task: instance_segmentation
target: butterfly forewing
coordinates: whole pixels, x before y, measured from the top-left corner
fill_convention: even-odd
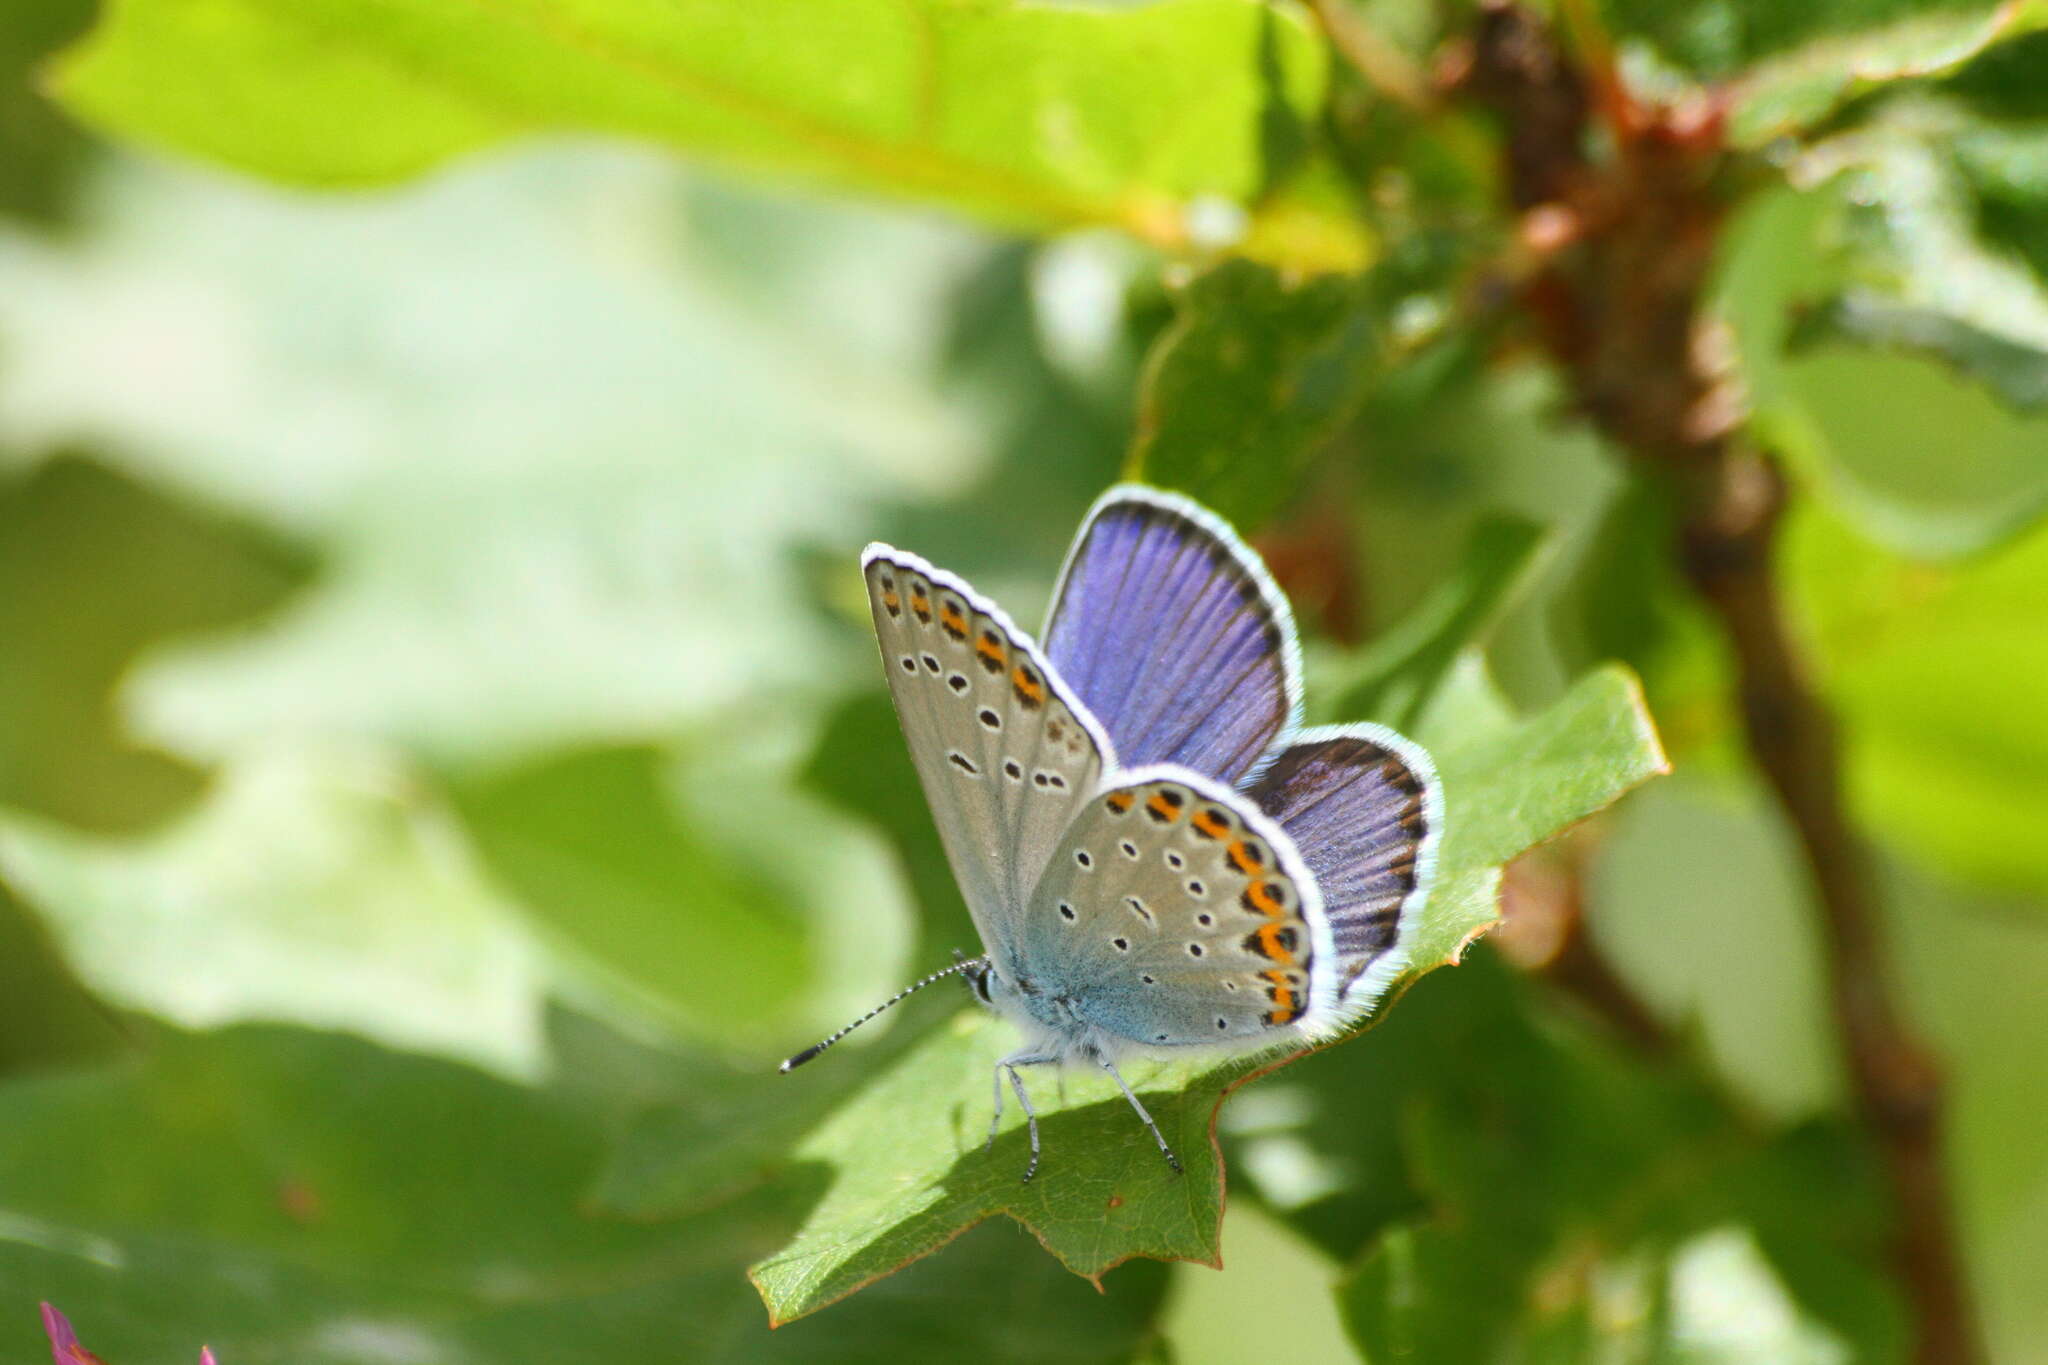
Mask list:
[[[1333,957],[1313,880],[1284,834],[1240,796],[1185,768],[1157,765],[1132,772],[1088,801],[1055,850],[1033,895],[1020,948],[1020,967],[1050,989],[1071,994],[1084,1021],[1143,1046],[1170,1047],[1281,1037],[1277,1030],[1307,1026],[1334,1001]]]
[[[1046,653],[1105,729],[1126,766],[1173,762],[1233,784],[1254,766],[1278,733],[1299,718],[1299,658],[1291,612],[1256,555],[1209,511],[1181,497],[1141,486],[1120,486],[1103,496],[1084,523],[1067,560],[1046,632]]]
[[[912,555],[875,545],[864,558],[864,572],[886,673],[912,758],[955,874],[986,946],[995,953],[1011,952],[1025,899],[1064,829],[1112,760],[1106,741],[1031,643],[999,609],[957,578]]]

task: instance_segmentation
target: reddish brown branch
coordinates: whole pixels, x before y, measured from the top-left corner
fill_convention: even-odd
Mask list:
[[[1463,87],[1503,115],[1509,189],[1522,220],[1525,302],[1587,416],[1650,475],[1670,482],[1678,512],[1680,569],[1726,632],[1749,751],[1786,813],[1811,874],[1825,932],[1833,1016],[1860,1116],[1881,1152],[1896,1205],[1894,1265],[1914,1311],[1919,1365],[1963,1365],[1983,1359],[1955,1238],[1942,1158],[1939,1073],[1894,1006],[1891,973],[1867,860],[1843,812],[1836,722],[1800,665],[1784,615],[1773,557],[1785,490],[1777,466],[1739,439],[1742,403],[1701,300],[1730,195],[1720,110],[1710,97],[1676,108],[1640,106],[1575,66],[1540,19],[1510,3],[1488,3],[1464,63]],[[1609,151],[1596,157],[1588,119],[1596,106],[1609,133]]]

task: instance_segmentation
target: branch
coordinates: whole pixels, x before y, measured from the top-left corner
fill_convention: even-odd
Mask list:
[[[1679,567],[1726,634],[1734,663],[1739,706],[1750,755],[1785,812],[1811,876],[1825,932],[1832,1014],[1860,1117],[1881,1151],[1896,1207],[1893,1264],[1914,1311],[1918,1365],[1963,1365],[1984,1359],[1958,1253],[1942,1161],[1940,1074],[1894,1005],[1891,971],[1868,865],[1843,809],[1836,721],[1798,661],[1775,575],[1775,542],[1786,495],[1778,466],[1739,438],[1744,408],[1723,341],[1700,303],[1729,199],[1721,180],[1729,165],[1720,108],[1710,94],[1671,108],[1643,108],[1573,65],[1540,19],[1504,0],[1487,0],[1464,78],[1465,89],[1500,113],[1506,125],[1508,180],[1532,258],[1524,300],[1587,416],[1648,474],[1670,483],[1679,513]],[[1619,135],[1605,160],[1594,160],[1587,119],[1596,106]]]

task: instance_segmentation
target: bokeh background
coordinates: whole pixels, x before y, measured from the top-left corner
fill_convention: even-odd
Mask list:
[[[1882,1259],[1888,1196],[1845,1089],[1808,873],[1742,748],[1723,646],[1669,561],[1661,492],[1593,429],[1481,260],[1516,250],[1496,175],[1500,131],[1476,112],[1414,118],[1326,47],[1305,11],[1230,0],[1135,8],[1192,34],[1175,75],[1085,60],[1090,33],[1017,49],[1018,102],[1059,91],[1073,123],[974,133],[988,165],[1140,181],[1171,230],[1069,204],[991,209],[984,182],[807,164],[732,131],[609,104],[536,56],[476,46],[477,88],[551,90],[494,106],[419,54],[556,5],[322,4],[288,25],[256,3],[125,0],[106,21],[75,0],[16,0],[0,20],[0,1359],[40,1359],[35,1301],[53,1299],[114,1365],[193,1359],[205,1339],[225,1363],[908,1359],[1838,1362],[1906,1359],[1908,1310]],[[818,1112],[954,1006],[926,1000],[773,1090],[772,1064],[972,942],[887,711],[853,564],[870,538],[916,548],[1035,621],[1078,515],[1136,451],[1251,524],[1311,629],[1312,679],[1346,679],[1389,627],[1426,613],[1490,545],[1522,566],[1468,640],[1509,699],[1534,709],[1612,657],[1640,672],[1675,770],[1508,870],[1508,929],[1417,985],[1367,1038],[1244,1093],[1225,1110],[1227,1270],[1133,1263],[1092,1291],[1006,1220],[773,1335],[743,1269],[786,1239],[814,1195],[778,1163]],[[1753,416],[1794,484],[1777,567],[1799,648],[1844,730],[1849,807],[1875,867],[1900,1004],[1947,1071],[1948,1184],[1990,1359],[2048,1363],[2048,419],[2048,45],[1980,5],[1630,3],[1599,6],[1636,87],[1669,97],[1779,61],[1804,82],[1731,174],[1712,287]],[[1123,145],[1103,108],[1209,109],[1206,60],[1231,77],[1292,83],[1298,147],[1268,126],[1257,154],[1316,165],[1281,191],[1181,193],[1203,158]],[[816,70],[895,80],[879,13],[740,6],[690,40],[754,84],[762,119]],[[605,1203],[648,1120],[707,1164],[657,1218],[622,1218]],[[1471,30],[1469,6],[1369,2],[1344,9],[1418,72]],[[1244,386],[1162,387],[1159,355],[1190,337],[1249,354]],[[588,23],[633,37],[660,5],[592,0]],[[1369,283],[1335,305],[1289,291],[1327,266]],[[1175,423],[1234,433],[1174,462]],[[925,23],[1009,6],[913,4]]]

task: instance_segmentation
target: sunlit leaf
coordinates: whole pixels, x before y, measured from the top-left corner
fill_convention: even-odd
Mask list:
[[[2048,6],[2037,0],[2004,0],[2000,3],[1957,4],[1854,0],[1848,4],[1785,5],[1769,7],[1725,5],[1722,12],[1736,19],[1730,27],[1739,32],[1754,18],[1757,31],[1811,23],[1814,30],[1799,43],[1742,70],[1732,81],[1731,137],[1740,144],[1757,147],[1776,137],[1800,134],[1818,125],[1851,100],[1893,83],[1948,74],[1996,47],[2048,27]]]
[[[1831,150],[1844,156],[1839,176],[1811,193],[1775,193],[1758,201],[1732,235],[1722,292],[1757,408],[1759,430],[1811,490],[1889,546],[1925,557],[1952,556],[1984,548],[2025,530],[2048,504],[2048,465],[2040,457],[2048,416],[2014,410],[1987,379],[1995,371],[2007,387],[2024,382],[2024,353],[2048,351],[2048,293],[2024,263],[1981,242],[1975,230],[1957,171],[1894,129],[1845,137]],[[1973,348],[1936,359],[1919,352],[1852,344],[1838,330],[1824,338],[1809,321],[1806,346],[1791,352],[1797,320],[1852,292],[1889,314],[1939,319],[1944,338]],[[1977,367],[1969,375],[1950,363],[1959,357]]]
[[[850,563],[865,535],[855,513],[909,487],[958,479],[983,453],[967,406],[941,402],[928,379],[945,341],[945,298],[987,249],[967,232],[844,208],[788,209],[778,272],[785,295],[734,297],[693,262],[694,228],[732,232],[725,195],[701,189],[653,156],[580,148],[481,165],[395,195],[344,200],[278,196],[211,178],[124,165],[101,176],[92,227],[62,241],[0,233],[0,324],[9,342],[0,382],[1,443],[17,459],[84,439],[127,473],[289,534],[317,554],[324,571],[286,610],[233,635],[189,636],[129,677],[123,706],[132,729],[173,753],[214,760],[259,743],[317,733],[396,743],[451,768],[673,730],[769,692],[831,694],[863,656],[850,635],[825,632],[788,549],[797,543],[831,544]]]
[[[369,758],[307,752],[250,762],[229,770],[204,805],[157,833],[129,839],[88,835],[30,816],[0,816],[0,876],[42,919],[81,978],[102,998],[191,1027],[241,1020],[276,1020],[343,1029],[399,1046],[456,1056],[513,1074],[532,1075],[542,1065],[541,1002],[549,971],[515,911],[478,875],[447,813],[426,800],[405,774]]]
[[[2048,768],[2048,716],[2033,700],[2033,683],[2048,667],[2048,635],[2041,630],[2041,604],[2048,599],[2048,530],[2038,529],[1986,556],[1949,567],[1916,563],[1860,542],[1839,523],[1816,513],[1802,519],[1788,547],[1788,565],[1807,620],[1813,623],[1819,663],[1832,701],[1844,717],[1850,789],[1860,814],[1897,845],[1990,886],[2048,889],[2048,848],[2030,833],[2048,818],[2048,796],[2038,775]]]
[[[325,0],[281,8],[248,1],[126,0],[60,65],[56,88],[72,109],[105,131],[199,154],[293,182],[337,184],[385,181],[501,140],[542,131],[612,133],[657,142],[734,167],[782,172],[817,183],[941,202],[1020,228],[1115,225],[1162,246],[1225,245],[1245,237],[1278,259],[1355,263],[1361,247],[1340,209],[1267,197],[1302,167],[1325,77],[1324,51],[1292,13],[1243,0],[1193,0],[1120,8],[850,0],[768,0],[742,9],[623,0],[578,5],[549,0],[483,7],[454,0]]]

